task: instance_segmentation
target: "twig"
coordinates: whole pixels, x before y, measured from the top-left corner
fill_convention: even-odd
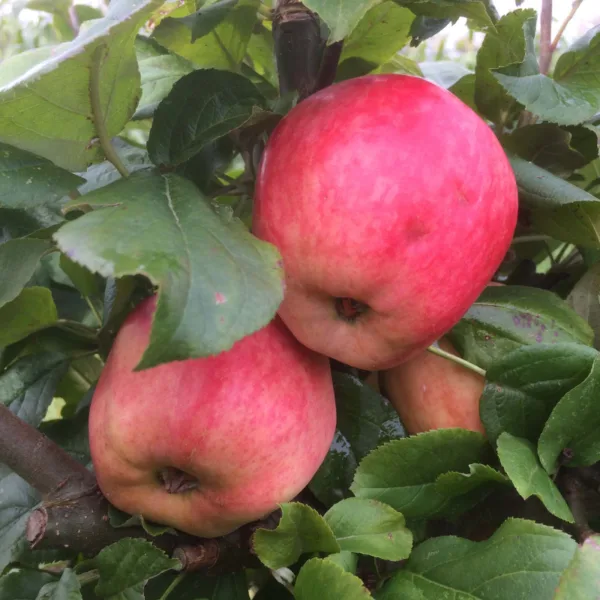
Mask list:
[[[487,372],[483,369],[455,355],[445,351],[438,347],[432,345],[427,348],[427,351],[451,361],[456,363],[481,375],[485,377]]]
[[[583,2],[583,0],[574,0],[572,6],[571,10],[560,27],[554,39],[551,44],[550,49],[552,54],[556,50],[564,32],[566,28],[572,19]]]
[[[573,515],[575,522],[575,526],[579,543],[583,543],[588,537],[594,533],[589,525],[586,506],[584,498],[585,492],[582,483],[575,474],[568,473],[563,476],[563,481],[565,489],[565,497]]]
[[[540,17],[540,49],[539,66],[541,74],[547,74],[549,69],[552,57],[551,44],[552,12],[552,0],[542,0],[542,5]]]
[[[279,0],[276,4],[273,15],[273,35],[280,91],[281,96],[297,91],[301,100],[315,91],[317,85],[324,47],[318,17],[298,0]]]

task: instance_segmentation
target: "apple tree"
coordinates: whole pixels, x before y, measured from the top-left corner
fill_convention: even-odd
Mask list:
[[[115,0],[90,6],[66,0],[31,0],[26,6],[45,15],[46,28],[25,37],[5,27],[0,77],[0,600],[230,600],[316,600],[477,598],[483,600],[579,600],[600,596],[600,184],[600,29],[596,26],[568,47],[560,39],[583,0],[576,0],[565,24],[553,21],[552,0],[539,0],[539,11],[518,7],[501,17],[490,0]],[[499,148],[518,189],[518,213],[509,248],[489,284],[436,343],[377,372],[315,354],[291,337],[266,361],[263,347],[248,345],[275,325],[286,291],[286,258],[252,228],[261,162],[277,127],[289,113],[328,87],[372,74],[394,74],[429,80],[470,107]],[[131,485],[114,454],[115,437],[96,443],[100,429],[127,432],[119,441],[142,475],[152,452],[184,450],[192,466],[203,452],[207,488],[218,489],[209,510],[185,520],[152,495],[124,505],[105,482],[107,472]],[[468,68],[457,59],[419,62],[415,50],[463,18],[482,39]],[[476,277],[469,259],[434,292],[441,302],[424,316],[434,321],[444,299]],[[431,255],[459,253],[464,237],[430,236]],[[170,493],[188,493],[197,483],[175,468],[162,478]],[[283,188],[301,162],[291,139],[276,181]],[[282,418],[302,434],[310,430],[305,447],[277,434]],[[136,313],[155,294],[157,307],[142,329],[134,328]],[[205,402],[184,410],[201,370]],[[132,400],[96,416],[101,401],[111,395]],[[426,278],[419,296],[396,308],[410,312],[430,295]],[[483,256],[500,234],[491,227],[476,250]],[[353,318],[365,308],[343,297],[339,309]],[[450,115],[435,115],[440,140],[451,128]],[[256,417],[266,394],[273,400],[269,419]],[[432,161],[423,171],[422,186],[443,166]],[[270,510],[251,509],[263,493],[270,498]],[[344,256],[317,255],[321,263],[340,264]],[[373,217],[357,206],[347,222]],[[313,403],[301,417],[294,411],[308,397]],[[227,487],[237,487],[234,509]]]

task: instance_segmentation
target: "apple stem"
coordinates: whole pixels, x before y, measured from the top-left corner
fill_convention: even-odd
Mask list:
[[[478,366],[455,355],[445,351],[438,347],[432,345],[427,348],[428,351],[458,364],[479,374],[484,377],[486,376],[486,371]]]

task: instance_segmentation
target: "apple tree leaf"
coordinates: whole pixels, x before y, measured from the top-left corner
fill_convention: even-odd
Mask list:
[[[40,495],[21,478],[0,463],[0,570],[3,571],[7,565],[17,560],[29,547],[29,543],[26,539],[25,534],[26,525],[30,512],[40,501]]]
[[[54,303],[50,289],[43,287],[29,287],[23,289],[15,299],[3,305],[0,309],[0,322],[4,324],[0,332],[0,348],[4,347],[23,339],[30,334],[55,324],[58,319],[57,309]]]
[[[301,503],[294,502],[281,504],[282,516],[276,530],[258,529],[253,536],[253,547],[261,562],[271,569],[277,569],[288,566],[296,562],[302,554],[312,552],[340,553],[341,549],[328,523],[313,508]]]
[[[252,33],[257,22],[257,11],[260,4],[259,0],[239,0],[226,7],[222,2],[204,6],[194,15],[186,15],[182,17],[168,17],[161,21],[152,34],[152,38],[170,51],[191,61],[196,67],[206,69],[213,68],[221,70],[238,71],[240,64],[244,58]],[[193,30],[202,35],[192,43]],[[206,18],[207,12],[211,6],[214,18]]]
[[[175,584],[176,594],[169,596],[175,600],[249,600],[248,585],[244,570],[218,575],[207,576],[205,573],[189,572]],[[165,593],[179,575],[169,571],[150,579],[144,590],[144,596],[146,600],[161,600],[166,597]]]
[[[13,300],[19,295],[25,286],[32,278],[42,256],[51,249],[51,245],[48,241],[32,238],[10,240],[0,245],[0,280],[3,284],[0,288],[0,307]]]
[[[571,290],[566,300],[573,310],[589,323],[593,330],[595,335],[594,347],[599,350],[600,346],[600,263],[596,263],[583,275]]]
[[[552,410],[563,396],[587,377],[598,354],[594,349],[578,344],[559,344],[554,345],[524,346],[513,351],[502,358],[492,363],[486,374],[486,383],[480,402],[480,415],[490,441],[495,442],[504,431],[536,443]]]
[[[440,494],[449,497],[464,495],[473,491],[479,488],[486,487],[490,484],[510,485],[510,480],[503,474],[488,465],[474,463],[469,465],[469,473],[454,472],[450,471],[439,475],[435,481],[435,487]]]
[[[357,26],[345,41],[336,74],[338,80],[362,75],[372,71],[388,61],[408,43],[410,28],[415,16],[409,9],[400,6],[391,0],[387,0],[369,9]]]
[[[568,461],[568,465],[590,465],[600,461],[600,441],[598,437],[598,430],[600,426],[600,411],[598,411],[598,398],[600,394],[600,357],[596,357],[588,376],[578,385],[566,393],[554,408],[547,421],[538,441],[538,452],[542,464],[549,473],[555,473],[557,461],[563,450],[568,449],[572,459]]]
[[[39,591],[48,583],[55,581],[55,577],[48,573],[32,569],[21,569],[19,570],[14,570],[0,577],[0,600],[37,600]]]
[[[480,600],[497,600],[501,598],[526,598],[530,600],[546,600],[552,597],[563,571],[569,564],[576,550],[576,543],[569,535],[547,526],[520,519],[508,519],[487,541],[475,542],[452,536],[432,538],[422,543],[414,550],[405,567],[394,575],[377,595],[377,600],[395,600],[401,598],[418,598],[422,600],[438,600],[446,595],[458,599],[476,598]]]
[[[332,561],[316,558],[312,558],[304,564],[298,575],[294,589],[294,595],[297,600],[319,600],[325,598],[329,600],[366,600],[372,596],[358,577],[344,570]]]
[[[495,25],[495,29],[488,31],[477,54],[476,69],[475,102],[480,113],[495,123],[502,121],[507,114],[518,109],[514,100],[495,79],[491,69],[505,67],[516,77],[533,74],[539,72],[533,46],[537,15],[533,9],[511,11],[501,18]]]
[[[600,596],[600,535],[591,535],[577,549],[572,560],[561,576],[553,600],[587,600]]]
[[[160,102],[168,95],[176,81],[194,70],[194,65],[186,59],[165,49],[153,39],[139,36],[135,42],[135,49],[140,72],[142,94],[133,117],[135,119],[144,119],[152,116]]]
[[[377,501],[359,498],[349,498],[335,504],[323,517],[331,529],[342,551],[364,554],[387,560],[398,561],[409,557],[412,545],[412,533],[405,526],[405,521],[403,515],[387,505]]]
[[[58,582],[51,582],[44,584],[35,600],[82,600],[80,583],[75,572],[69,568],[65,568]]]
[[[31,153],[6,144],[0,143],[0,176],[2,180],[2,185],[0,189],[0,208],[19,209],[25,209],[42,205],[55,205],[60,199],[83,183],[82,178],[56,166],[48,160]]]
[[[83,28],[77,38],[54,48],[43,60],[37,60],[28,70],[13,77],[5,75],[10,66],[3,63],[0,68],[0,141],[49,159],[62,168],[73,171],[81,171],[101,156],[98,145],[90,142],[100,134],[109,139],[118,134],[134,112],[138,100],[139,74],[133,46],[135,33],[151,13],[162,4],[162,0],[140,0],[134,4],[127,0],[116,0],[111,2],[106,16]]]
[[[600,26],[596,26],[575,43],[569,50],[561,55],[554,70],[553,78],[540,74],[530,74],[524,77],[515,77],[503,69],[496,71],[493,75],[509,94],[513,97],[529,111],[538,116],[543,120],[565,125],[579,124],[591,118],[597,113],[600,106],[600,82],[598,78],[600,71]]]
[[[281,260],[277,250],[248,233],[241,223],[224,212],[215,214],[195,185],[176,174],[160,175],[152,171],[138,171],[127,178],[95,191],[70,204],[70,209],[85,204],[98,209],[65,224],[54,236],[59,246],[72,260],[105,277],[122,277],[128,275],[143,274],[159,287],[159,297],[149,344],[137,368],[147,368],[165,362],[215,354],[230,348],[236,341],[266,325],[273,317],[283,295]]]
[[[0,375],[0,403],[10,408],[13,413],[26,422],[35,427],[41,423],[53,398],[58,383],[68,369],[70,360],[63,354],[52,352],[46,352],[27,356],[19,359]]]
[[[449,19],[455,22],[461,17],[465,17],[475,24],[482,28],[493,28],[497,15],[495,9],[490,8],[491,4],[490,0],[395,0],[400,4],[409,7],[417,16],[425,16],[441,20]]]
[[[328,454],[308,486],[316,497],[328,507],[351,495],[350,489],[358,463],[372,450],[384,442],[405,437],[406,433],[395,410],[390,402],[369,385],[353,375],[333,371],[333,378],[337,415],[337,430]]]
[[[524,345],[568,343],[592,344],[593,333],[589,325],[560,298],[552,292],[532,287],[518,286],[488,286],[450,333],[451,341],[465,359],[485,369],[511,351]]]
[[[325,559],[333,562],[344,570],[355,575],[358,564],[358,556],[352,552],[346,551],[341,551],[343,552],[328,555]]]
[[[160,104],[156,110],[148,142],[148,152],[155,165],[177,165],[191,158],[205,146],[230,132],[251,118],[254,107],[263,107],[265,100],[251,81],[238,74],[212,69],[201,69],[188,74],[177,81],[168,95]]]
[[[436,480],[441,474],[449,472],[467,472],[471,464],[485,461],[489,454],[489,447],[484,437],[476,432],[459,429],[440,429],[389,442],[377,448],[362,460],[356,472],[351,490],[357,497],[375,499],[388,504],[408,518],[422,518],[455,513],[462,505],[470,507],[471,498],[469,494],[458,496],[452,494],[446,495],[443,488],[437,489]],[[476,489],[477,501],[480,490]]]
[[[513,436],[509,433],[505,432],[499,436],[497,443],[497,450],[500,461],[508,476],[521,496],[526,499],[534,495],[538,497],[550,513],[563,520],[573,524],[574,519],[568,505],[556,486],[539,462],[534,444],[527,440]]]
[[[563,241],[570,242],[587,247],[600,247],[600,200],[585,190],[524,159],[513,156],[509,158],[517,181],[520,199],[524,207],[531,209],[531,218],[537,230]]]
[[[598,157],[598,146],[596,134],[591,130],[583,126],[561,127],[552,123],[541,123],[517,128],[503,139],[503,146],[509,152],[517,154],[526,161],[530,161],[560,177],[567,177],[574,171],[584,166]],[[530,183],[535,184],[535,180]]]
[[[113,596],[171,569],[179,570],[181,563],[176,559],[171,559],[161,550],[146,540],[135,538],[125,538],[101,550],[94,560],[95,565],[99,572],[100,578],[94,592],[101,597]]]

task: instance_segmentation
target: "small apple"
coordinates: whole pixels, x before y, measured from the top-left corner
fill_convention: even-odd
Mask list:
[[[398,413],[403,424],[408,433],[413,434],[441,428],[461,428],[485,433],[479,415],[479,404],[485,383],[485,377],[443,357],[424,351],[405,362],[381,374],[382,387],[386,395]],[[441,349],[458,356],[458,353],[446,337],[439,339],[438,344]]]
[[[290,500],[307,485],[327,453],[335,431],[336,414],[330,367],[327,359],[303,347],[277,318],[261,330],[240,340],[229,350],[212,357],[167,363],[147,370],[133,371],[148,344],[156,298],[149,298],[136,307],[119,331],[93,397],[89,422],[91,455],[99,487],[110,502],[120,509],[201,537],[213,537],[226,534],[275,510],[278,504]]]
[[[518,197],[514,174],[502,148],[488,124],[449,91],[420,78],[406,75],[370,75],[341,82],[322,90],[297,104],[278,125],[267,143],[257,177],[253,219],[253,233],[277,246],[282,254],[286,276],[286,293],[278,313],[295,336],[307,347],[352,366],[370,371],[391,368],[419,352],[442,336],[461,318],[494,274],[509,248],[517,219]]]

